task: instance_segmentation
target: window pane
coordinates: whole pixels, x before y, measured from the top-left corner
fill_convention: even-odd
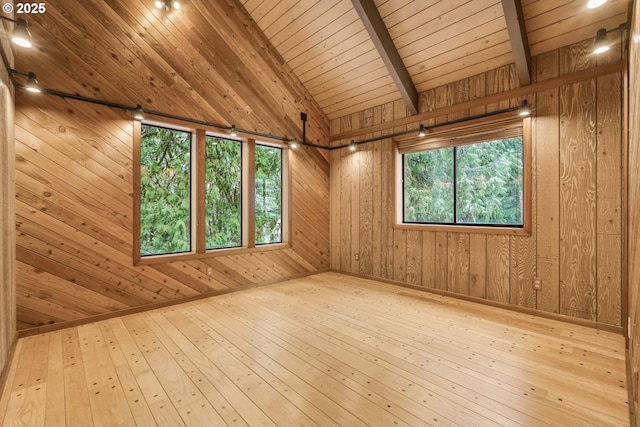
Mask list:
[[[190,190],[190,161],[191,133],[182,131],[146,125],[141,126],[141,162],[140,166],[141,186],[140,220],[141,256],[183,252],[191,251],[190,232],[191,205]]]
[[[241,230],[241,189],[242,185],[241,160],[241,142],[207,136],[206,141],[205,201],[205,221],[206,249],[237,247],[242,245]]]
[[[282,150],[278,148],[260,145],[255,145],[255,161],[256,165],[255,176],[255,212],[256,244],[278,243],[282,241],[282,232],[281,228],[282,216],[281,206],[282,202]]]
[[[453,223],[454,217],[453,211],[454,201],[454,168],[453,158],[454,152],[453,148],[442,149],[404,154],[404,222],[429,223]]]
[[[468,224],[515,225],[523,225],[523,144],[522,137],[512,138],[464,146],[457,148],[457,168],[456,172],[457,186],[457,222]]]

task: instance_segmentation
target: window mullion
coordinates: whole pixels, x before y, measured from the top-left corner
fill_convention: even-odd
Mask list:
[[[453,170],[453,223],[456,224],[458,223],[457,208],[457,201],[458,197],[457,186],[457,181],[458,159],[457,157],[458,153],[458,147],[453,146],[453,161],[454,165]]]
[[[195,150],[196,155],[194,180],[195,186],[195,197],[195,224],[196,224],[195,231],[196,253],[204,253],[206,250],[206,226],[205,211],[206,205],[205,201],[206,151],[206,133],[204,129],[197,129],[195,139]]]
[[[242,196],[243,204],[242,212],[243,224],[242,230],[243,234],[242,238],[243,246],[250,248],[255,247],[255,168],[255,139],[249,139],[243,145],[246,153],[243,157],[243,170],[247,172],[243,176],[243,192]]]

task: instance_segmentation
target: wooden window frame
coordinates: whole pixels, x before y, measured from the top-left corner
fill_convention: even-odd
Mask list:
[[[291,167],[288,145],[278,142],[256,140],[252,138],[233,138],[203,126],[194,127],[179,121],[164,121],[144,120],[133,122],[133,250],[132,258],[134,265],[149,265],[168,262],[248,253],[290,248],[290,219]],[[140,181],[141,151],[141,134],[142,124],[188,131],[192,132],[192,153],[196,153],[196,160],[192,159],[191,170],[192,177],[191,194],[192,213],[191,218],[191,251],[182,253],[141,256],[141,229],[140,225],[141,215],[141,185]],[[240,141],[242,145],[242,185],[241,232],[242,246],[230,248],[206,249],[205,226],[205,174],[206,160],[205,156],[206,136],[211,136]],[[257,143],[282,149],[282,205],[281,210],[282,220],[282,243],[276,243],[255,245],[255,147]]]
[[[393,175],[395,184],[393,193],[394,213],[394,229],[491,234],[503,234],[525,236],[531,235],[532,186],[531,127],[531,117],[521,118],[517,112],[508,112],[485,117],[439,126],[433,129],[424,137],[412,137],[394,140],[393,148],[394,152]],[[435,224],[407,223],[403,222],[403,154],[413,152],[472,144],[474,140],[478,143],[484,142],[481,136],[520,126],[522,127],[523,147],[523,227],[518,227],[494,225],[450,224]]]

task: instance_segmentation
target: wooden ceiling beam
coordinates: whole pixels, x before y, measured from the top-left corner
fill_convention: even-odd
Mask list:
[[[383,61],[402,96],[411,114],[414,115],[418,113],[418,93],[409,73],[404,64],[382,19],[377,8],[372,0],[352,0],[353,5],[370,36]]]
[[[522,7],[520,0],[502,0],[502,5],[514,57],[517,74],[520,86],[525,86],[531,84],[531,59],[529,46]]]

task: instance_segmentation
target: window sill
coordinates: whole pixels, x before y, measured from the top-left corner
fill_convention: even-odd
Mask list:
[[[426,224],[415,224],[402,223],[398,224],[394,224],[393,228],[400,230],[428,231],[441,232],[473,233],[476,234],[493,234],[519,236],[530,236],[531,232],[527,228],[499,227],[460,225],[448,225]]]
[[[275,243],[273,244],[265,244],[250,248],[244,247],[217,249],[209,250],[203,253],[190,252],[186,253],[159,255],[147,256],[141,257],[138,261],[134,261],[134,265],[138,266],[159,264],[177,261],[184,261],[208,258],[214,258],[222,256],[229,256],[250,253],[256,253],[291,248],[290,243]]]

